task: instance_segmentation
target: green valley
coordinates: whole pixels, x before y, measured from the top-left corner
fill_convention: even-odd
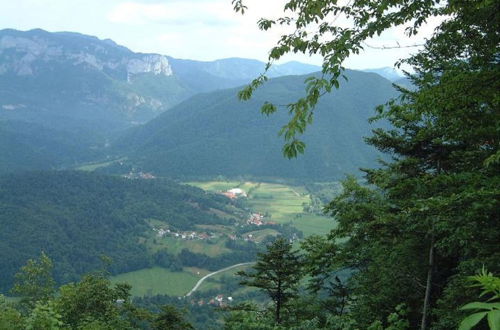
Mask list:
[[[232,201],[236,209],[244,210],[245,221],[239,221],[237,226],[242,226],[249,218],[251,214],[258,213],[264,215],[262,221],[263,225],[250,224],[239,230],[232,225],[196,225],[192,231],[178,232],[166,232],[160,237],[157,232],[150,232],[150,236],[143,240],[152,253],[164,250],[178,257],[185,250],[210,258],[223,257],[232,252],[238,242],[249,242],[260,246],[270,238],[285,234],[288,230],[273,226],[281,224],[292,227],[301,232],[306,236],[327,234],[336,225],[331,217],[304,212],[304,207],[311,203],[311,195],[305,187],[274,183],[231,180],[216,181],[194,181],[187,184],[201,188],[208,192],[220,195],[225,192],[235,188],[243,190],[247,196],[236,199]],[[165,294],[175,296],[180,296],[188,292],[201,277],[217,269],[208,269],[188,267],[179,268],[178,272],[173,272],[165,268],[153,267],[125,273],[111,277],[113,282],[126,282],[132,285],[132,294],[136,296],[148,296]],[[217,288],[223,291],[227,291],[225,280],[227,276],[235,273],[228,271],[209,278],[199,288],[200,292]],[[166,224],[155,220],[148,222],[153,227]],[[198,233],[210,234],[210,237],[198,237]],[[238,296],[238,292],[233,292],[232,296]],[[272,224],[270,228],[265,224]],[[196,236],[190,237],[195,232]]]

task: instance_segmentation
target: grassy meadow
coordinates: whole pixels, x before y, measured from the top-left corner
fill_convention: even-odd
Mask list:
[[[154,267],[121,274],[111,277],[111,281],[114,283],[120,283],[125,282],[133,286],[131,292],[133,296],[145,296],[150,295],[165,294],[177,296],[182,296],[189,292],[200,278],[205,274],[205,272],[198,275],[193,269],[186,269],[181,272],[175,272],[159,267]]]

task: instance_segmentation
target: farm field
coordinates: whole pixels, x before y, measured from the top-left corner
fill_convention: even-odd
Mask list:
[[[310,203],[310,196],[305,187],[284,185],[285,184],[249,182],[225,181],[210,181],[208,182],[188,182],[190,184],[211,192],[221,192],[233,188],[239,188],[244,190],[248,195],[244,203],[254,212],[269,215],[265,220],[283,224],[286,223],[292,223],[294,227],[300,230],[307,236],[314,234],[327,234],[334,226],[334,222],[331,217],[317,215],[309,213],[303,212],[304,204]]]
[[[111,277],[112,283],[118,283],[125,282],[132,285],[131,295],[136,296],[141,296],[163,294],[178,296],[184,295],[191,290],[198,280],[202,277],[204,273],[197,274],[191,269],[186,269],[181,272],[175,272],[159,267],[154,267],[121,274]]]
[[[155,249],[167,248],[169,252],[176,255],[180,253],[183,249],[187,249],[194,253],[202,253],[207,255],[211,257],[215,257],[222,254],[231,252],[231,250],[225,247],[224,244],[227,240],[219,238],[216,242],[211,243],[206,241],[198,240],[183,240],[178,238],[172,237],[165,237],[158,240],[158,244],[155,244]]]

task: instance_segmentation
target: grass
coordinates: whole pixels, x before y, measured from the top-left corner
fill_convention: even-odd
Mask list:
[[[260,242],[267,236],[275,236],[279,235],[279,232],[273,229],[266,229],[262,230],[258,230],[250,232],[245,233],[245,236],[247,236],[251,234],[256,242]]]
[[[20,302],[22,298],[21,297],[11,296],[3,296],[3,297],[7,303],[16,303]]]
[[[272,215],[266,220],[281,223],[292,223],[295,227],[303,232],[305,236],[316,234],[327,234],[334,227],[334,223],[330,217],[314,215],[303,211],[304,205],[310,203],[310,197],[308,192],[305,187],[263,182],[259,183],[255,182],[221,181],[213,181],[199,182],[190,182],[188,183],[208,191],[217,192],[224,191],[228,189],[238,187],[249,193],[245,203],[255,212]]]
[[[231,252],[232,251],[224,246],[227,239],[219,237],[220,238],[211,238],[207,240],[193,239],[183,239],[180,237],[176,237],[169,235],[162,237],[158,237],[152,229],[149,233],[149,237],[144,240],[144,243],[151,252],[156,252],[163,249],[167,249],[168,252],[177,255],[184,249],[188,249],[192,252],[205,254],[211,257],[215,257],[225,253]],[[168,228],[168,225],[158,220],[152,219],[148,219],[148,223],[153,227],[164,228]],[[204,226],[206,227],[210,227],[218,232],[231,232],[226,226]],[[200,231],[212,231],[209,229],[204,229],[200,228]]]
[[[132,287],[131,294],[134,296],[144,296],[162,294],[166,294],[176,296],[182,296],[189,292],[197,282],[203,275],[198,276],[193,274],[191,269],[180,272],[175,272],[159,267],[154,267],[126,273],[111,277],[112,283],[129,283]]]
[[[202,292],[210,290],[215,288],[219,289],[223,289],[225,283],[223,282],[224,278],[224,277],[228,276],[236,278],[240,278],[236,274],[236,272],[246,269],[247,269],[251,266],[245,265],[247,266],[240,266],[215,275],[205,280],[200,286],[198,290]]]
[[[293,226],[302,231],[305,237],[312,235],[321,235],[328,234],[335,226],[334,220],[330,217],[320,216],[306,213],[298,215],[300,216],[291,220]]]

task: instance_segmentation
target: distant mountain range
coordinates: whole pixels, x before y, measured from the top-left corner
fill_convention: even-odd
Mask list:
[[[252,101],[243,104],[236,99],[237,88],[263,72],[265,64],[255,60],[232,58],[206,62],[177,59],[165,55],[136,53],[110,40],[69,32],[51,33],[43,30],[19,31],[7,29],[0,32],[0,173],[34,169],[70,168],[91,160],[102,159],[109,153],[130,157],[126,165],[143,167],[165,175],[222,174],[242,174],[291,177],[338,177],[341,173],[354,171],[360,166],[373,164],[374,152],[362,142],[362,136],[369,135],[370,128],[366,122],[374,107],[395,95],[389,81],[376,74],[348,71],[351,81],[319,104],[315,124],[306,137],[309,143],[308,156],[294,161],[284,160],[281,155],[282,140],[277,137],[277,132],[287,119],[284,113],[266,119],[259,115],[258,110],[263,101],[273,99],[288,102],[303,95],[303,75],[321,70],[318,66],[294,62],[273,66],[268,73],[273,79],[257,93]],[[128,129],[132,129],[115,143],[111,143]]]
[[[0,172],[24,169],[57,168],[63,166],[70,166],[94,156],[97,150],[102,149],[107,140],[127,128],[146,122],[184,100],[198,93],[242,85],[263,71],[264,63],[253,60],[232,58],[210,62],[180,60],[157,54],[135,53],[111,40],[101,40],[95,37],[69,32],[52,33],[38,29],[25,32],[7,29],[0,31],[0,134],[3,138],[0,142]],[[270,75],[275,76],[317,71],[318,67],[294,62],[273,67]]]

